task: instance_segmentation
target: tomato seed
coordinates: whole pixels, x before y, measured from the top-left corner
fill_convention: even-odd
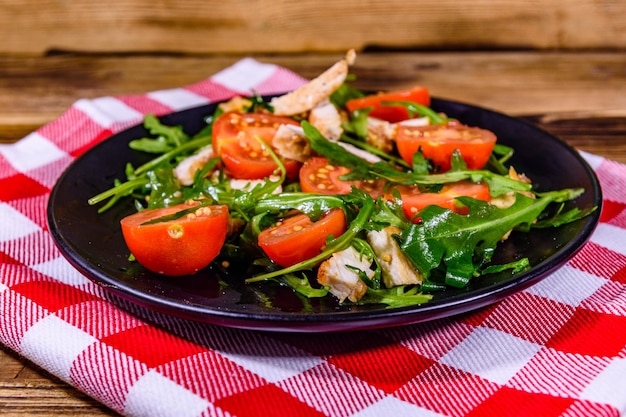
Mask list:
[[[297,231],[295,232],[302,230],[303,228],[303,226],[299,225],[297,225],[293,227],[293,231]]]
[[[184,234],[184,228],[179,224],[172,224],[167,228],[167,232],[170,237],[174,239],[178,239],[182,237]]]

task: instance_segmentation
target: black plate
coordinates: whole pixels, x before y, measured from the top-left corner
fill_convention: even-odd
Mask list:
[[[421,322],[458,314],[491,304],[540,280],[560,267],[584,245],[598,222],[600,210],[583,220],[559,228],[514,234],[499,247],[494,257],[494,262],[503,263],[527,256],[533,266],[528,272],[513,276],[507,273],[489,275],[475,280],[464,290],[448,290],[439,294],[428,304],[406,308],[390,309],[380,305],[360,306],[339,306],[330,296],[323,300],[306,300],[288,289],[266,284],[247,285],[242,283],[244,277],[226,277],[227,286],[220,286],[215,271],[205,270],[192,277],[168,278],[151,273],[135,263],[128,262],[128,252],[120,232],[119,219],[134,211],[131,201],[125,202],[102,214],[86,203],[89,198],[111,187],[114,179],[123,179],[124,167],[128,161],[137,166],[151,158],[126,146],[130,140],[147,135],[142,126],[136,126],[115,135],[89,150],[72,164],[60,178],[51,193],[48,208],[48,219],[51,233],[61,251],[74,267],[107,290],[131,302],[163,313],[208,323],[232,327],[278,331],[321,332],[377,328]],[[526,173],[540,190],[551,190],[582,187],[587,191],[572,204],[582,209],[601,205],[601,190],[594,172],[575,150],[548,133],[522,121],[486,109],[446,100],[433,99],[432,107],[469,125],[484,127],[495,132],[500,143],[514,147],[515,153],[512,162],[519,171]],[[213,113],[214,104],[171,114],[161,118],[168,125],[183,125],[187,133],[194,134],[202,128],[204,117]]]

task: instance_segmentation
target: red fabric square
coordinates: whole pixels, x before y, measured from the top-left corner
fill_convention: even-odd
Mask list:
[[[600,313],[584,309],[578,308],[572,318],[546,343],[547,347],[556,349],[564,352],[575,353],[586,355],[603,356],[613,356],[619,353],[623,348],[626,343],[626,317]],[[596,335],[614,335],[611,337],[598,338],[593,336]]]
[[[85,152],[90,149],[97,144],[110,136],[114,133],[108,129],[104,129],[91,138],[85,143],[83,145],[76,148],[71,151],[71,156],[75,158],[79,157]]]
[[[626,256],[607,248],[594,243],[589,241],[581,250],[568,264],[582,271],[590,273],[597,276],[606,278],[614,276],[620,269],[626,265]],[[620,279],[619,274],[616,279]]]
[[[505,303],[500,303],[484,321],[483,326],[499,330],[537,344],[544,344],[573,314],[575,308],[547,298],[541,297],[525,292],[520,292],[508,298]]]
[[[372,338],[352,352],[334,355],[328,359],[328,363],[333,365],[351,374],[388,393],[393,392],[432,365],[433,361],[402,345],[391,343],[386,340],[378,338]]]
[[[324,416],[324,414],[308,405],[272,384],[268,384],[227,397],[217,400],[214,404],[226,412],[235,416],[257,417],[265,417],[269,416],[276,417],[319,417]]]
[[[600,222],[609,222],[618,215],[626,208],[626,204],[609,200],[604,200],[602,206],[600,220]]]
[[[172,112],[172,108],[161,103],[147,96],[143,95],[129,95],[127,96],[118,97],[118,100],[123,102],[130,107],[145,115],[148,114],[161,115]]]
[[[233,94],[250,95],[251,93],[250,91],[246,92],[235,92],[222,85],[211,80],[205,80],[203,81],[186,87],[186,89],[196,94],[209,98],[214,102],[230,98]]]
[[[395,392],[394,396],[408,402],[447,416],[463,416],[499,389],[500,385],[457,368],[438,363],[435,363],[417,377]]]
[[[0,265],[6,265],[10,264],[14,265],[18,265],[20,262],[14,258],[7,254],[2,251],[0,251]]]
[[[206,351],[206,348],[180,338],[163,330],[147,325],[142,325],[103,338],[102,342],[107,344],[144,363],[149,367],[154,367],[195,354]]]
[[[64,308],[70,306],[80,303],[97,299],[97,297],[93,295],[76,288],[60,282],[40,280],[21,283],[11,288],[15,291],[18,292],[49,311],[54,312]]]
[[[9,201],[37,196],[45,194],[50,190],[38,182],[23,174],[20,173],[0,180],[0,200],[5,201]]]
[[[555,397],[549,395],[537,393],[530,393],[507,387],[503,387],[481,404],[470,412],[466,417],[488,417],[499,416],[518,417],[538,416],[545,417],[560,416],[567,408],[573,404],[574,400],[569,398]]]

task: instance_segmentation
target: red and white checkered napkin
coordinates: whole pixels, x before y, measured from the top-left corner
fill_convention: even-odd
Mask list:
[[[141,95],[80,100],[55,121],[14,144],[0,146],[0,342],[122,414],[136,416],[299,416],[611,416],[626,415],[626,190],[626,166],[587,154],[603,185],[605,204],[601,223],[583,250],[563,268],[538,284],[495,305],[460,317],[386,330],[330,335],[278,334],[220,328],[146,312],[116,300],[71,268],[53,244],[46,223],[46,203],[51,187],[68,164],[90,146],[129,125],[139,123],[145,113],[160,114],[254,90],[264,94],[292,89],[305,80],[282,68],[246,59],[195,85]]]

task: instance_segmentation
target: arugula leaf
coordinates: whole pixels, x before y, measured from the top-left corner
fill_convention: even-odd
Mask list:
[[[325,286],[320,288],[316,288],[312,287],[309,281],[304,274],[300,279],[294,274],[287,274],[276,278],[278,282],[288,286],[298,293],[308,298],[319,298],[327,296],[329,292],[329,287]]]
[[[434,297],[432,295],[419,292],[418,287],[399,286],[388,289],[373,289],[369,288],[365,294],[356,304],[360,305],[369,304],[386,304],[388,308],[395,308],[412,306],[427,303]]]
[[[168,126],[163,124],[156,116],[149,114],[144,117],[144,127],[148,130],[151,135],[156,136],[155,138],[142,138],[133,140],[129,143],[129,147],[136,150],[152,153],[162,153],[167,152],[181,145],[189,140],[189,136],[184,133],[182,126]]]
[[[280,211],[294,209],[298,210],[306,214],[314,220],[318,218],[324,213],[334,208],[344,208],[345,202],[340,196],[330,195],[314,194],[302,192],[295,192],[291,193],[282,193],[278,195],[270,195],[260,199],[256,203],[254,209],[256,213],[261,213],[275,211]]]
[[[371,163],[349,152],[339,145],[326,139],[316,128],[306,121],[302,121],[302,125],[305,135],[309,141],[313,150],[327,158],[331,163],[349,168],[351,172],[341,178],[348,180],[362,179],[366,180],[382,178],[390,182],[406,185],[435,185],[456,182],[469,179],[475,182],[485,181],[489,185],[490,194],[494,197],[513,191],[530,191],[531,184],[516,180],[485,170],[453,170],[440,174],[432,174],[424,173],[422,168],[418,172],[400,171],[387,163],[383,162]]]
[[[579,194],[580,190],[567,189],[543,194],[539,199],[533,199],[517,193],[514,205],[504,209],[500,209],[486,202],[466,197],[459,197],[458,201],[469,207],[470,211],[468,215],[459,215],[451,211],[435,206],[429,206],[420,212],[421,223],[412,225],[400,234],[401,247],[420,272],[429,277],[432,271],[442,266],[446,269],[445,284],[460,288],[465,286],[478,271],[481,266],[489,262],[500,239],[509,231],[521,225],[530,225],[544,210],[550,203],[570,200]]]

